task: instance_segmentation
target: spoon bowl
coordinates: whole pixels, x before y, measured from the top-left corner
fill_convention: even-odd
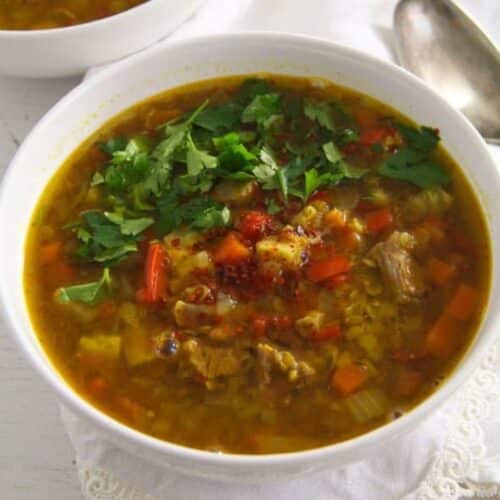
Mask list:
[[[437,92],[465,115],[488,142],[500,144],[500,53],[491,40],[467,14],[451,0],[401,0],[397,5],[394,16],[394,26],[397,55],[401,65],[425,81]]]

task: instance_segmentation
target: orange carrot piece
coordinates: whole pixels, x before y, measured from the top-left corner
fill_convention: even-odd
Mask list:
[[[312,281],[319,282],[336,275],[345,273],[350,270],[351,264],[347,257],[341,255],[337,255],[325,260],[317,262],[313,262],[307,269],[307,277]]]
[[[394,218],[392,212],[388,209],[384,209],[386,208],[370,212],[365,215],[365,219],[367,230],[371,233],[377,233],[383,231],[392,227],[394,223]]]
[[[167,292],[168,281],[167,276],[167,254],[162,244],[158,242],[151,242],[148,248],[145,264],[145,287],[138,290],[136,297],[139,302],[153,303],[157,303],[164,300]]]
[[[314,332],[313,337],[312,335],[313,340],[321,341],[324,340],[339,339],[342,335],[342,331],[341,326],[335,323],[325,325],[325,326],[318,331]]]
[[[438,319],[427,333],[425,340],[425,348],[428,353],[437,358],[445,359],[450,357],[454,352],[458,346],[457,327],[458,326],[456,320],[445,311]]]
[[[341,210],[335,208],[331,210],[325,215],[324,220],[325,224],[332,230],[341,230],[345,228],[347,223],[347,215],[345,211]]]
[[[239,240],[237,236],[233,233],[229,233],[220,243],[215,250],[214,255],[214,261],[218,264],[238,264],[249,259],[251,255],[251,250]]]
[[[49,243],[45,244],[40,248],[39,255],[40,263],[43,265],[54,263],[59,257],[61,253],[62,247],[62,241],[54,241]]]
[[[478,296],[477,290],[466,284],[460,284],[457,289],[447,308],[448,313],[453,317],[459,320],[464,321],[470,319],[476,307]]]
[[[368,377],[366,369],[358,365],[350,364],[336,369],[332,377],[332,386],[344,396],[346,396],[356,391],[364,384]]]
[[[434,285],[438,286],[442,286],[446,284],[449,280],[456,272],[456,267],[452,264],[443,261],[432,256],[428,263],[428,275],[430,280]]]

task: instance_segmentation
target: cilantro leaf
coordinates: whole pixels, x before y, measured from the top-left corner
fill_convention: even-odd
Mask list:
[[[444,168],[433,160],[431,156],[437,145],[440,139],[437,131],[428,127],[422,127],[419,129],[406,125],[400,124],[395,124],[405,141],[405,146],[385,160],[378,169],[378,174],[388,177],[412,183],[421,188],[426,188],[448,184],[451,179],[449,175]]]
[[[310,196],[312,194],[321,186],[323,181],[321,177],[316,169],[311,169],[306,171],[304,175],[305,179],[304,192],[304,198],[307,200]]]
[[[256,96],[262,94],[270,93],[271,87],[266,80],[255,78],[245,80],[242,85],[238,92],[237,97],[239,101],[246,103],[253,99]]]
[[[279,214],[282,210],[282,208],[277,202],[274,198],[266,198],[265,200],[265,204],[267,209],[267,213],[271,215]]]
[[[310,120],[315,121],[322,127],[326,129],[331,131],[335,131],[335,127],[332,108],[329,104],[325,102],[320,102],[309,99],[305,101],[304,108],[304,113]]]
[[[160,200],[159,205],[160,212],[157,224],[157,231],[161,234],[167,234],[182,225],[187,225],[196,229],[209,229],[213,227],[223,227],[229,225],[231,212],[228,207],[223,205],[208,197],[194,198],[181,204],[179,197],[179,192],[175,190],[171,190]]]
[[[423,126],[419,129],[399,123],[396,127],[403,137],[410,148],[426,153],[433,151],[436,147],[440,139],[439,136],[438,131],[429,127]]]
[[[323,149],[325,156],[328,161],[336,166],[338,177],[337,181],[344,179],[358,179],[365,175],[369,170],[350,165],[345,161],[343,156],[339,149],[331,142],[330,142],[323,145]],[[332,177],[331,181],[333,181]]]
[[[330,163],[335,163],[339,162],[343,160],[343,156],[339,149],[332,143],[334,142],[330,142],[323,145],[323,150],[325,155],[327,159]]]
[[[264,126],[269,125],[269,120],[274,116],[279,114],[281,110],[281,96],[277,93],[270,93],[268,94],[260,94],[254,97],[254,98],[243,111],[241,119],[243,123],[256,123],[260,126]]]
[[[449,175],[442,166],[430,160],[426,160],[413,164],[401,166],[394,162],[390,158],[378,169],[378,173],[387,177],[412,183],[423,189],[448,184],[451,180]]]
[[[119,151],[125,149],[128,141],[125,137],[120,136],[109,139],[107,142],[99,143],[99,149],[104,152],[111,156],[112,156],[114,152]]]
[[[213,132],[219,132],[233,130],[239,122],[244,107],[239,104],[230,102],[215,107],[211,107],[204,110],[193,120],[193,123],[198,126]]]
[[[188,175],[198,175],[205,168],[215,168],[217,165],[217,157],[210,155],[208,152],[200,150],[197,147],[189,134],[187,142],[187,150],[186,157],[187,169]]]
[[[232,144],[219,154],[218,159],[218,164],[220,168],[230,171],[236,171],[243,170],[251,164],[257,158],[242,144]]]
[[[82,212],[83,225],[76,229],[76,236],[82,243],[76,254],[85,261],[106,263],[112,265],[120,261],[130,253],[137,251],[137,242],[141,240],[141,232],[153,224],[153,219],[149,218],[125,219],[122,215],[115,213],[106,213],[96,210]]]
[[[78,301],[90,305],[94,305],[110,294],[112,282],[110,272],[108,268],[105,268],[101,278],[99,281],[59,288],[56,292],[56,300],[63,304],[74,301]]]

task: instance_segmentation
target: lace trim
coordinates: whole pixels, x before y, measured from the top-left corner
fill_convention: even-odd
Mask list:
[[[160,500],[152,496],[145,494],[134,487],[125,483],[110,472],[105,470],[84,466],[78,463],[78,473],[83,495],[86,500]]]
[[[437,454],[426,477],[411,496],[420,500],[456,500],[475,497],[500,499],[500,484],[479,484],[471,480],[481,468],[494,466],[495,457],[487,458],[487,448],[484,442],[484,432],[481,424],[491,418],[493,403],[500,399],[500,377],[493,371],[499,359],[500,337],[490,350],[480,366],[457,396],[456,401],[448,415],[448,425],[449,433],[442,448]]]

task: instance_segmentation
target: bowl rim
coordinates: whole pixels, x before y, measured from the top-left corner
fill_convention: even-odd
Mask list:
[[[30,341],[17,321],[4,276],[0,276],[0,308],[10,335],[42,376],[54,389],[57,395],[70,409],[120,440],[123,447],[146,447],[163,456],[177,456],[193,464],[226,467],[244,467],[249,470],[275,466],[281,467],[303,465],[309,462],[317,463],[348,454],[358,448],[370,448],[403,434],[442,404],[463,384],[480,362],[495,339],[495,331],[491,326],[482,332],[439,388],[402,417],[362,434],[340,442],[302,451],[271,454],[220,454],[185,446],[162,440],[134,429],[107,415],[82,397],[67,383],[50,362],[45,360]],[[187,48],[234,41],[287,45],[331,51],[367,65],[375,66],[393,76],[405,79],[428,99],[438,100],[469,133],[469,140],[474,141],[473,148],[482,149],[493,170],[497,171],[496,181],[499,185],[500,175],[482,137],[464,116],[456,110],[418,78],[399,66],[353,48],[312,36],[277,32],[246,31],[246,32],[209,34],[176,41],[138,53],[116,63],[83,81],[59,101],[47,112],[26,137],[5,171],[0,188],[0,214],[7,209],[5,205],[6,193],[18,161],[31,141],[32,136],[63,109],[87,92],[87,88],[100,85],[105,81],[133,68],[136,62],[162,52],[174,51],[179,47]],[[493,238],[490,238],[492,257],[492,278],[487,304],[478,329],[483,329],[486,319],[495,322],[500,320],[500,307],[492,308],[492,302],[496,267],[494,255]],[[486,213],[488,232],[492,235],[489,219]]]
[[[66,35],[88,34],[92,29],[98,29],[106,24],[124,22],[130,17],[136,15],[138,10],[144,10],[148,9],[152,10],[155,7],[166,0],[146,0],[145,2],[136,5],[125,10],[112,15],[69,26],[45,29],[25,30],[17,30],[0,29],[0,39],[3,38],[10,40],[18,40],[16,39],[28,40],[32,39],[38,41]]]

